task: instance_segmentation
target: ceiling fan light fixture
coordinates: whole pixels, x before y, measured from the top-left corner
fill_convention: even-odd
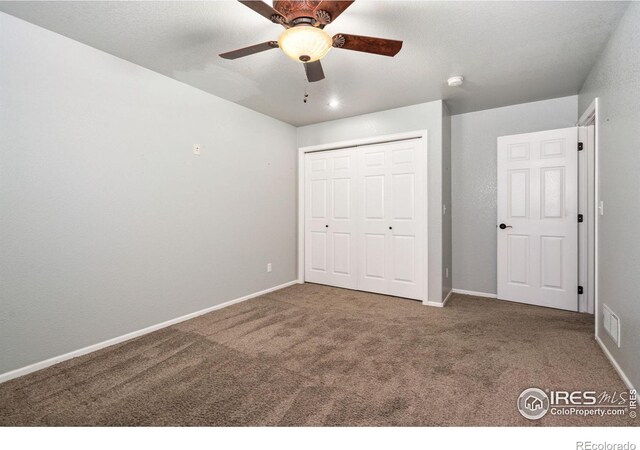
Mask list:
[[[300,25],[286,30],[279,36],[278,45],[287,56],[296,61],[309,62],[314,62],[324,57],[332,47],[332,38],[322,29],[307,25]]]

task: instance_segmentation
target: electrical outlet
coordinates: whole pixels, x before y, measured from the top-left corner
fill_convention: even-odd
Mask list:
[[[193,153],[196,155],[200,155],[200,145],[198,144],[194,144],[193,149]]]
[[[268,274],[270,272],[272,272],[272,265],[273,264],[269,263],[267,265],[267,270]]]

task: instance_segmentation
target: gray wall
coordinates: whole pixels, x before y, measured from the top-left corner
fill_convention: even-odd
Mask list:
[[[442,262],[443,258],[442,245],[442,214],[441,210],[443,177],[442,176],[442,143],[443,101],[436,101],[426,103],[310,125],[298,128],[298,145],[301,147],[390,134],[428,129],[428,200],[429,254],[428,258],[429,270],[429,300],[442,302]]]
[[[598,335],[636,388],[640,388],[640,239],[638,235],[638,225],[640,221],[640,119],[640,3],[632,2],[587,79],[579,95],[579,110],[581,114],[597,96],[599,100],[598,137],[599,151],[599,195],[604,204],[604,215],[599,218],[599,281],[598,291],[599,307],[597,313],[602,318],[602,305],[606,304],[620,317],[621,347],[617,348],[600,325]]]
[[[452,158],[453,264],[453,288],[495,294],[497,281],[496,231],[497,137],[507,135],[575,126],[577,119],[577,96],[566,97],[452,116]]]
[[[0,374],[14,369],[296,279],[296,132],[295,128],[0,12]],[[202,156],[193,155],[192,144],[202,146]],[[266,274],[266,262],[273,263],[273,273]]]

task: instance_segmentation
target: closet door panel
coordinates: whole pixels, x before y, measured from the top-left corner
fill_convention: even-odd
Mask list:
[[[389,215],[389,187],[387,177],[388,152],[384,147],[378,146],[357,148],[359,165],[358,178],[358,217],[358,266],[359,270],[357,288],[361,290],[380,293],[387,293],[388,277],[388,271],[387,256],[389,243],[386,223]]]
[[[423,213],[426,208],[423,183],[423,156],[420,152],[419,140],[389,143],[361,148],[359,171],[361,211],[358,224],[359,234],[359,251],[360,272],[358,278],[358,289],[391,295],[417,299],[422,299],[424,294],[424,264],[426,260],[423,248],[426,243],[426,236],[423,230],[425,218]]]
[[[382,281],[386,279],[385,261],[386,257],[386,235],[384,234],[365,233],[362,240],[364,247],[362,251],[364,254],[364,266],[362,271],[362,277],[367,280]]]
[[[390,163],[387,167],[387,174],[391,191],[392,203],[390,222],[391,234],[389,249],[387,256],[389,265],[388,294],[417,299],[423,299],[424,291],[426,252],[424,251],[426,244],[425,221],[426,199],[424,189],[424,176],[423,172],[424,156],[420,150],[419,141],[415,140],[410,140],[388,144],[389,157]]]
[[[330,172],[329,161],[326,155],[316,154],[310,154],[306,156],[305,171],[305,281],[327,284],[330,279],[330,275],[327,254],[329,238],[327,225],[329,218],[328,212],[330,184]]]
[[[334,286],[356,289],[356,279],[355,272],[356,262],[354,258],[356,252],[355,248],[356,244],[355,240],[356,226],[353,200],[355,192],[354,171],[356,167],[355,161],[356,153],[351,149],[346,149],[326,152],[329,159],[330,174],[329,213],[328,229],[329,239],[329,256],[330,284]]]
[[[327,272],[327,257],[326,253],[327,245],[327,233],[322,231],[310,231],[310,238],[309,252],[310,256],[310,270],[313,272],[319,272],[325,276]]]
[[[354,170],[356,166],[354,161],[355,153],[348,149],[314,153],[306,155],[305,200],[305,280],[313,282],[348,288],[356,288],[355,270],[356,266],[355,256],[356,252],[354,201],[355,193]],[[319,237],[324,236],[324,241]]]

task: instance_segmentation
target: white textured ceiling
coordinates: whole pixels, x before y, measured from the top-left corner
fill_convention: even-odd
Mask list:
[[[236,1],[197,2],[0,2],[0,10],[219,96],[295,125],[303,125],[445,98],[453,114],[576,94],[627,6],[626,2],[421,2],[358,0],[326,29],[331,35],[340,32],[404,40],[403,49],[394,59],[333,48],[322,61],[327,79],[313,84],[306,83],[303,67],[276,49],[237,60],[225,60],[216,56],[222,52],[277,38],[282,29]],[[453,75],[464,75],[465,82],[462,88],[447,88],[446,79]],[[340,101],[340,107],[332,110],[327,104],[333,97]],[[310,97],[306,105],[301,100],[308,84]]]

